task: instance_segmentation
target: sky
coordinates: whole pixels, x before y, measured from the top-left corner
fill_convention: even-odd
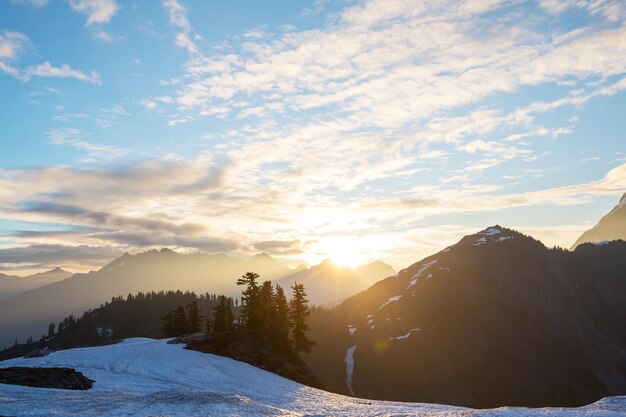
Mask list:
[[[59,266],[78,272],[97,268],[119,255],[166,247],[185,253],[226,253],[243,258],[262,251],[291,264],[314,264],[326,258],[351,266],[379,259],[401,269],[487,226],[498,224],[538,237],[547,245],[570,246],[580,234],[616,205],[626,186],[626,3],[606,0],[508,0],[430,1],[388,0],[242,1],[2,0],[0,10],[0,273],[24,274]]]

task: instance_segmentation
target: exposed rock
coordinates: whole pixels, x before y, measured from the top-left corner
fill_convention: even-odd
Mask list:
[[[321,388],[322,385],[311,369],[305,364],[303,360],[289,349],[278,349],[271,344],[265,335],[258,335],[234,333],[217,337],[209,336],[190,342],[186,347],[187,349],[224,356],[250,364],[254,366],[306,385]]]
[[[17,385],[44,388],[51,388],[71,390],[86,390],[92,388],[93,381],[85,377],[82,373],[70,368],[42,368],[20,367],[11,367],[7,368],[0,368],[0,383],[5,384]]]
[[[54,351],[47,346],[40,349],[36,349],[24,356],[26,358],[30,358],[43,357],[48,355]]]
[[[189,344],[189,343],[203,340],[208,337],[207,336],[207,335],[201,332],[197,332],[199,333],[181,335],[167,342],[169,344]]]

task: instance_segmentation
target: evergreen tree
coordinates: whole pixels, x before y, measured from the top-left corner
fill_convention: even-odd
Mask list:
[[[233,331],[234,325],[234,320],[232,308],[232,299],[229,297],[226,301],[226,327],[229,332]]]
[[[292,331],[293,337],[292,337],[294,352],[310,352],[315,343],[307,338],[306,333],[309,329],[306,319],[310,313],[304,285],[295,283],[291,288],[293,292],[293,297],[291,301],[290,317],[293,327]]]
[[[188,333],[186,313],[185,315],[185,309],[180,305],[173,313],[173,330],[174,336],[179,336]]]
[[[289,316],[290,312],[289,309],[289,305],[282,287],[276,284],[273,314],[272,323],[273,321],[272,339],[275,343],[275,345],[284,348],[288,347],[290,343],[289,336],[290,323]]]
[[[259,314],[259,294],[260,290],[257,281],[259,275],[253,272],[247,272],[237,281],[237,285],[247,287],[242,291],[241,304],[241,309],[240,318],[246,328],[251,329],[259,329],[261,325]]]
[[[50,323],[48,329],[48,336],[46,337],[50,337],[54,336],[56,327],[55,323]]]
[[[227,304],[226,297],[222,295],[218,299],[218,303],[214,309],[214,318],[212,326],[213,334],[219,334],[227,332],[228,328],[227,319]]]
[[[161,330],[165,337],[174,337],[175,335],[174,324],[174,312],[170,311],[163,316]]]
[[[202,318],[196,301],[195,300],[190,303],[186,305],[187,315],[187,332],[192,333],[196,333],[201,331],[201,322]]]
[[[259,321],[261,328],[267,329],[271,329],[273,326],[272,320],[274,317],[274,300],[275,296],[271,281],[265,281],[261,286],[259,292],[259,296],[258,311]]]
[[[207,312],[205,326],[205,333],[208,334],[206,335],[211,334],[211,318],[210,309],[208,309]]]

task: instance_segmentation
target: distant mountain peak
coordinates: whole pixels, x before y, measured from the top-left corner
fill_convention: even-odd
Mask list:
[[[620,199],[618,204],[608,213],[601,218],[592,228],[586,231],[579,237],[571,248],[572,250],[583,243],[592,243],[616,240],[626,240],[626,193],[624,193]]]
[[[258,253],[253,256],[253,259],[273,259],[273,257],[267,253],[265,252],[260,252],[262,253]]]

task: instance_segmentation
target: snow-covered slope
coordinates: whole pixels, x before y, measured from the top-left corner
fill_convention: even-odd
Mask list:
[[[168,345],[165,340],[135,338],[116,345],[60,351],[43,358],[19,359],[0,362],[0,367],[19,366],[38,366],[45,367],[62,366],[73,367],[95,381],[93,389],[86,391],[71,391],[25,387],[0,384],[0,415],[15,416],[211,416],[365,416],[369,415],[478,416],[482,415],[497,416],[623,416],[626,411],[626,397],[612,397],[580,409],[538,409],[504,408],[493,410],[473,410],[437,405],[375,401],[342,396],[304,386],[243,363],[222,357],[185,350],[182,345]]]

